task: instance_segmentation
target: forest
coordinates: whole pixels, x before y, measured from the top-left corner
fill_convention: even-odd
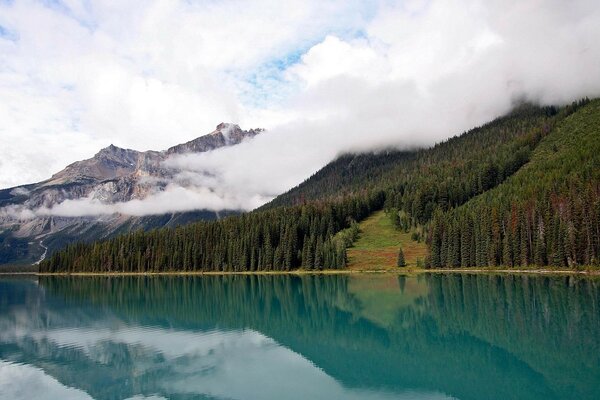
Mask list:
[[[584,99],[564,107],[521,104],[507,115],[429,148],[410,151],[387,150],[376,153],[341,156],[300,185],[253,212],[216,221],[196,223],[172,229],[130,233],[100,242],[74,244],[48,258],[40,266],[40,272],[259,271],[306,269],[340,269],[346,266],[346,251],[358,234],[355,223],[384,208],[400,229],[418,228],[424,232],[429,254],[425,264],[427,268],[490,266],[521,267],[531,265],[575,268],[599,263],[600,253],[600,101]]]
[[[304,269],[339,269],[345,266],[345,251],[347,244],[342,235],[334,234],[351,227],[354,221],[362,219],[383,206],[383,192],[355,196],[338,202],[319,202],[293,207],[282,207],[257,213],[228,217],[218,221],[201,222],[170,229],[163,229],[146,232],[138,231],[101,242],[74,244],[55,254],[40,265],[40,272],[73,272],[77,271],[110,272],[211,271],[260,271]]]
[[[600,103],[595,101],[577,112],[564,118],[534,150],[530,161],[503,184],[473,199],[460,207],[444,212],[438,209],[431,222],[429,231],[430,267],[445,267],[496,266],[516,267],[529,265],[577,268],[583,266],[598,265],[600,253]]]

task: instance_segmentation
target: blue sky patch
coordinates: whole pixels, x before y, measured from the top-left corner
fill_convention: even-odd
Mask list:
[[[14,42],[18,41],[19,37],[18,33],[14,31],[12,31],[1,25],[0,26],[0,38]]]
[[[59,0],[39,0],[41,4],[59,13],[69,17],[78,22],[82,26],[90,30],[93,30],[97,28],[97,25],[93,18],[89,12],[91,7],[90,3],[87,1],[83,2],[86,9],[88,15],[87,18],[83,18],[74,14],[72,10],[66,4]]]
[[[293,50],[282,55],[271,59],[245,74],[242,78],[246,84],[240,94],[240,99],[245,105],[260,108],[267,108],[274,104],[280,104],[288,98],[299,91],[301,88],[289,81],[285,79],[285,71],[290,67],[301,62],[301,58],[305,54],[314,46],[322,42],[328,36],[335,36],[344,41],[361,40],[368,40],[368,36],[365,30],[348,28],[350,29],[337,29],[322,33],[317,40],[308,41]],[[228,71],[228,73],[237,74],[233,71]]]

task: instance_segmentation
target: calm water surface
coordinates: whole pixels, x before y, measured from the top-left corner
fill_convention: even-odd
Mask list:
[[[80,277],[0,278],[0,399],[437,399],[600,399],[600,280],[567,277],[457,275],[409,277],[377,276]]]

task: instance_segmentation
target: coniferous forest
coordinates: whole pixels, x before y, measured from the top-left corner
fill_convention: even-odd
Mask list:
[[[356,220],[361,220],[383,205],[383,193],[374,193],[337,202],[321,202],[294,207],[283,207],[258,213],[250,213],[217,221],[201,222],[172,229],[155,230],[150,232],[138,231],[106,241],[87,244],[73,244],[40,265],[40,270],[44,272],[63,272],[86,271],[96,272],[195,271],[254,271],[289,270],[301,268],[312,269],[339,269],[345,265],[345,242],[342,235],[334,235],[348,227]]]
[[[532,265],[574,268],[598,264],[600,259],[600,100],[585,100],[562,107],[541,107],[523,104],[505,116],[427,149],[411,151],[384,151],[374,154],[345,155],[332,162],[300,185],[253,212],[216,221],[197,223],[173,229],[131,233],[101,242],[75,244],[51,256],[40,265],[40,272],[109,272],[210,271],[256,271],[306,269],[341,269],[346,265],[346,249],[357,236],[356,224],[376,210],[385,209],[399,229],[421,228],[430,252],[424,266],[429,268],[491,266],[519,267]]]

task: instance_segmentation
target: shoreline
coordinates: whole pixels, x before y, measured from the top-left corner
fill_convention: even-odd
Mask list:
[[[470,274],[491,274],[514,275],[569,275],[592,276],[600,276],[600,269],[573,270],[540,268],[532,269],[522,268],[518,269],[476,268],[428,269],[419,269],[410,267],[402,269],[354,270],[347,269],[343,270],[302,270],[280,271],[176,271],[154,272],[82,272],[64,273],[14,272],[0,272],[0,276],[5,275],[63,276],[77,276],[79,277],[90,276],[210,276],[243,275],[295,275],[299,276],[308,275],[333,275],[382,274],[405,275],[432,274],[459,274],[463,273]]]
[[[600,276],[600,270],[596,269],[588,270],[575,270],[553,269],[496,269],[474,268],[463,269],[457,268],[450,269],[433,269],[425,270],[422,272],[435,273],[459,273],[482,274],[500,274],[507,275],[505,274],[524,275],[577,275]]]

